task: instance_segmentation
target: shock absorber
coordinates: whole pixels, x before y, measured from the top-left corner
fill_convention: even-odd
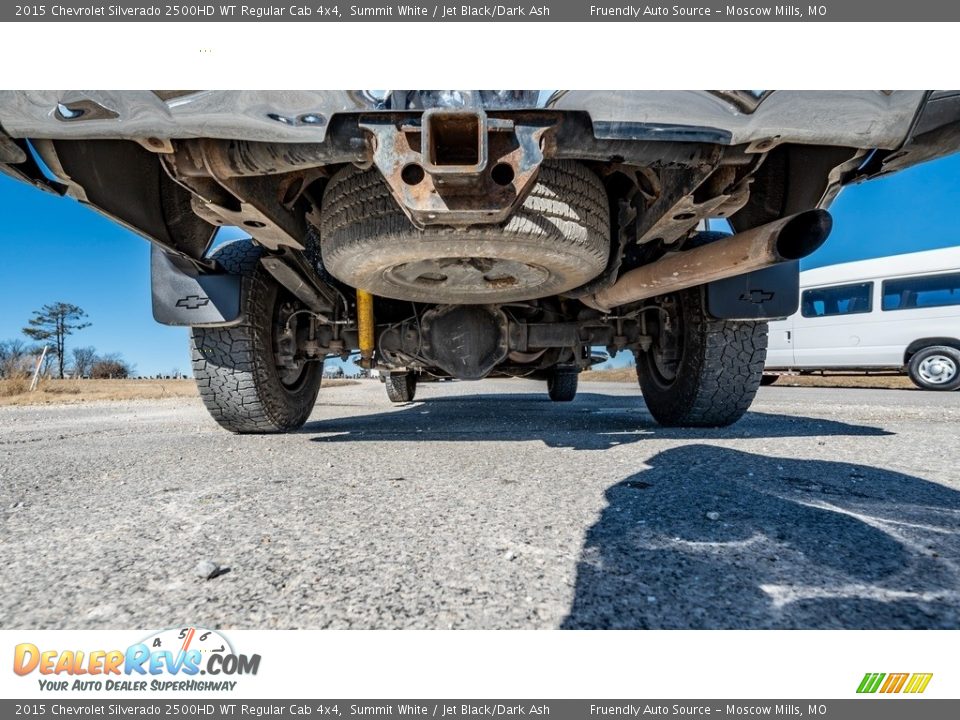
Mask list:
[[[357,290],[357,306],[359,342],[361,357],[360,365],[365,368],[371,368],[374,348],[374,325],[375,321],[373,307],[373,295],[363,290]]]

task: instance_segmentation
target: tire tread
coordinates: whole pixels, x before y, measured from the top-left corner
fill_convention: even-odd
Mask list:
[[[377,254],[383,248],[408,247],[413,243],[433,246],[439,254],[453,243],[509,243],[511,247],[524,247],[531,260],[544,259],[547,253],[561,259],[567,273],[577,272],[577,278],[555,277],[537,289],[537,296],[547,296],[561,292],[581,283],[580,275],[594,277],[605,268],[609,253],[609,206],[605,188],[597,175],[584,165],[571,161],[543,162],[537,181],[519,208],[504,223],[463,228],[431,226],[423,230],[416,228],[400,208],[379,172],[348,167],[333,177],[325,190],[321,226],[323,262],[325,266],[342,280],[351,282],[350,273],[356,271],[357,262]],[[390,296],[388,287],[373,287],[381,281],[375,274],[365,280],[371,286],[364,289]],[[443,298],[456,302],[486,302],[485,298],[465,297],[458,299]],[[427,302],[437,298],[425,296],[408,298]]]
[[[659,423],[669,426],[705,427],[723,427],[738,421],[752,404],[762,377],[767,347],[767,323],[763,321],[734,321],[714,319],[705,313],[701,288],[683,291],[685,308],[692,309],[683,318],[688,326],[683,340],[691,345],[690,354],[681,364],[678,377],[670,392],[660,391],[646,375],[642,362],[637,364],[638,377],[648,408]]]
[[[262,249],[248,240],[238,240],[224,245],[215,252],[213,258],[228,272],[244,276],[244,306],[243,319],[239,324],[228,327],[197,327],[191,329],[191,350],[193,371],[201,399],[213,418],[224,428],[236,433],[278,433],[298,428],[305,422],[314,405],[319,387],[319,377],[313,379],[303,393],[293,398],[268,377],[274,370],[266,364],[271,355],[269,339],[253,319],[267,316],[272,309],[265,306],[270,290],[259,264]],[[310,368],[306,371],[321,375],[318,369]]]

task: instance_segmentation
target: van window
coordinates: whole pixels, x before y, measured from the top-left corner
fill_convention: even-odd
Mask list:
[[[872,282],[858,284],[820,288],[807,290],[802,293],[801,306],[802,315],[807,318],[864,313],[869,313],[872,309]]]
[[[882,307],[883,311],[960,305],[960,272],[944,275],[902,278],[884,281],[882,287]]]

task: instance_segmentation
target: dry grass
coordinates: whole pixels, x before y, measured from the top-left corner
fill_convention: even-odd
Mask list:
[[[620,382],[637,383],[637,377],[635,367],[627,367],[604,370],[589,370],[581,373],[579,377],[580,381]]]
[[[71,404],[90,402],[197,397],[196,385],[192,379],[174,380],[68,380],[44,379],[35,392],[29,392],[29,379],[0,379],[0,406]],[[356,380],[323,380],[323,388],[354,384]]]
[[[917,390],[915,386],[906,375],[873,375],[851,374],[828,374],[826,375],[793,375],[781,376],[774,386],[779,387],[859,388],[884,389],[900,389]]]
[[[321,390],[322,389],[333,387],[355,385],[360,383],[360,380],[348,379],[325,379],[322,380]]]
[[[859,388],[886,389],[916,389],[908,377],[900,375],[868,375],[848,373],[837,373],[824,375],[782,375],[775,385],[779,387]],[[608,370],[592,370],[581,373],[580,380],[589,381],[637,383],[635,367],[627,367]]]
[[[16,377],[18,378],[0,379],[0,403],[3,398],[18,396],[28,390],[30,381],[26,378]]]
[[[34,405],[67,404],[109,400],[155,399],[193,396],[197,394],[195,383],[191,380],[70,380],[43,379],[35,392],[29,392],[29,380],[10,379],[0,381],[0,405]]]

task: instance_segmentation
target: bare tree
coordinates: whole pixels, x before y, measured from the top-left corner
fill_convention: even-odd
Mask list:
[[[67,337],[77,331],[90,326],[90,322],[82,322],[87,315],[80,307],[69,303],[58,302],[45,305],[39,310],[34,312],[33,317],[28,320],[28,326],[23,329],[24,334],[33,339],[42,342],[53,341],[58,364],[59,378],[64,378],[65,354],[65,342]]]
[[[17,339],[0,341],[0,377],[8,378],[23,375],[26,371],[25,367],[28,359],[28,350],[24,341]]]
[[[97,379],[126,379],[133,373],[134,367],[117,353],[113,353],[99,358],[92,364],[90,373],[92,378]]]
[[[73,372],[75,376],[80,378],[89,376],[93,365],[98,360],[96,350],[93,346],[87,346],[85,347],[76,347],[72,349],[73,365]]]

